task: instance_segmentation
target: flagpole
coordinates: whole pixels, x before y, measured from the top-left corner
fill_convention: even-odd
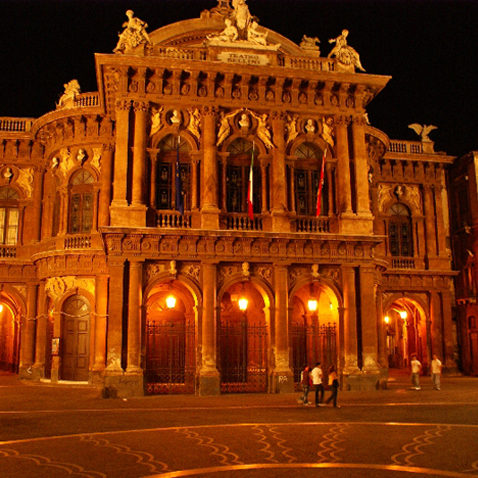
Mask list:
[[[316,210],[316,217],[320,217],[321,207],[321,197],[323,188],[324,180],[324,176],[326,157],[328,148],[328,144],[325,148],[322,159],[321,169],[318,187],[317,193]]]

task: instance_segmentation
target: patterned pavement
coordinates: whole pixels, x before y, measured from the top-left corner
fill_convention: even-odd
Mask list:
[[[67,476],[91,478],[216,476],[221,477],[326,477],[342,476],[353,477],[438,476],[451,477],[478,476],[478,426],[442,424],[339,422],[256,423],[190,426],[39,438],[4,442],[0,443],[0,476],[7,478],[41,477],[58,478]]]

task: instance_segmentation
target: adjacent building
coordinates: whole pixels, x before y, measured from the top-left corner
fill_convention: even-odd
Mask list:
[[[148,34],[145,23],[128,10],[128,22],[112,54],[95,54],[98,92],[81,93],[77,80],[69,82],[56,108],[38,118],[0,118],[0,362],[26,378],[89,382],[121,395],[165,393],[279,392],[292,391],[305,364],[336,365],[345,388],[362,389],[383,386],[389,367],[405,367],[413,353],[427,366],[433,352],[441,356],[447,371],[456,370],[456,334],[452,313],[454,294],[449,235],[446,171],[454,158],[435,150],[426,126],[413,125],[421,136],[418,141],[393,140],[368,122],[367,107],[391,77],[365,72],[358,53],[348,43],[348,31],[339,32],[328,55],[320,53],[317,39],[304,36],[300,45],[256,23],[244,0],[219,0],[217,7],[202,12],[200,17],[167,25]]]

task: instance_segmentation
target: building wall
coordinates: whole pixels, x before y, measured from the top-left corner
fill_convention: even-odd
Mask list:
[[[1,127],[0,207],[19,210],[17,243],[0,245],[1,303],[13,302],[21,336],[17,366],[22,377],[87,380],[113,394],[186,393],[212,394],[233,391],[293,391],[301,366],[318,361],[338,367],[345,387],[359,389],[383,386],[389,366],[406,366],[410,355],[416,352],[426,365],[432,352],[441,355],[448,370],[454,370],[454,327],[451,316],[453,277],[445,238],[449,235],[443,204],[444,170],[453,159],[420,142],[395,142],[365,122],[366,106],[388,81],[388,77],[339,70],[337,60],[314,56],[275,34],[283,49],[245,50],[247,58],[268,58],[263,66],[221,62],[219,46],[202,47],[201,39],[224,21],[216,11],[216,16],[201,18],[198,36],[186,35],[180,24],[167,31],[180,47],[170,47],[160,30],[151,37],[159,40],[150,53],[96,55],[99,93],[78,94],[67,104],[34,120],[6,118]],[[409,226],[409,249],[398,234],[399,246],[389,240],[390,224],[398,219]],[[254,155],[254,216],[250,219],[246,201],[251,159]],[[320,215],[314,208],[323,160],[325,177]],[[398,322],[397,313],[407,310],[406,322]],[[177,298],[174,307],[166,305],[169,295]],[[183,187],[179,190],[175,172],[179,170]],[[248,298],[247,308],[239,309],[241,298]],[[383,321],[386,314],[393,316],[389,326]],[[185,212],[177,211],[182,197]],[[316,311],[308,302],[317,301]]]

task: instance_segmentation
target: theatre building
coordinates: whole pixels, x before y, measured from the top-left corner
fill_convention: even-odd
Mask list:
[[[320,361],[325,369],[335,364],[345,389],[370,389],[385,385],[389,367],[406,368],[413,353],[426,367],[436,352],[449,372],[455,369],[456,335],[452,312],[454,274],[450,263],[448,205],[445,172],[454,158],[436,151],[424,126],[417,141],[397,141],[368,123],[367,106],[385,87],[391,77],[367,73],[353,44],[353,32],[341,31],[322,54],[316,38],[305,35],[299,45],[258,23],[244,0],[219,0],[217,6],[193,18],[152,30],[130,10],[119,38],[112,32],[112,53],[95,55],[98,92],[81,93],[77,80],[67,83],[55,109],[38,118],[0,118],[0,365],[32,380],[87,382],[123,396],[168,393],[287,392],[295,389],[302,366]]]

